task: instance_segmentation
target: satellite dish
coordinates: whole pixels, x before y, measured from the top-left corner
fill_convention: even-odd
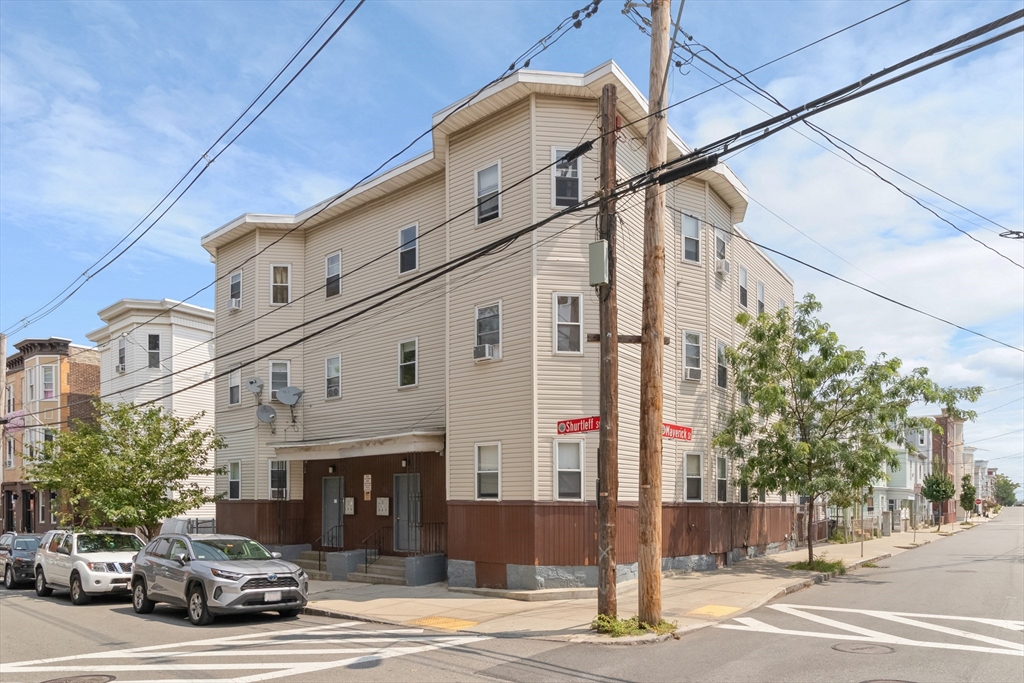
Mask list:
[[[263,380],[257,377],[253,377],[246,379],[245,384],[246,388],[252,393],[257,395],[261,393],[264,386]]]
[[[276,399],[285,405],[292,406],[296,405],[304,394],[303,390],[297,387],[288,386],[276,391]]]
[[[272,406],[265,404],[258,406],[256,412],[256,416],[261,422],[268,423],[272,423],[276,418],[276,411]]]

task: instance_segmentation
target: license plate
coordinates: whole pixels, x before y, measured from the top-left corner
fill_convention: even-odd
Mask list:
[[[280,602],[282,598],[282,591],[271,591],[264,594],[264,598],[265,602]]]

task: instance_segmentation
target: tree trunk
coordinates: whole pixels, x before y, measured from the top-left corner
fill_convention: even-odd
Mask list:
[[[807,512],[807,531],[808,559],[809,567],[813,565],[814,558],[813,553],[813,523],[814,497],[810,497]]]

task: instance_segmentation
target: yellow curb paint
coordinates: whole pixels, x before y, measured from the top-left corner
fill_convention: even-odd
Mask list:
[[[414,621],[408,622],[409,624],[439,629],[457,631],[475,626],[479,623],[477,622],[445,617],[426,617]]]
[[[722,617],[729,615],[740,610],[740,608],[736,607],[717,605],[705,605],[705,606],[698,608],[687,613],[689,615],[701,616]]]

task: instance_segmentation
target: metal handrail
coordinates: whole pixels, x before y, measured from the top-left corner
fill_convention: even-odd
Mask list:
[[[325,557],[326,551],[322,548],[324,547],[322,542],[325,537],[331,539],[336,538],[336,532],[344,527],[340,524],[332,527],[314,541],[314,544],[319,546],[318,553],[319,553],[318,568],[321,572],[325,571]],[[333,547],[340,547],[338,546],[330,546]]]
[[[369,573],[369,566],[381,556],[385,545],[385,539],[389,537],[393,527],[389,526],[381,526],[361,541],[364,552],[364,573]],[[371,545],[375,554],[372,563],[370,560],[370,555]],[[383,532],[390,532],[386,534]]]

